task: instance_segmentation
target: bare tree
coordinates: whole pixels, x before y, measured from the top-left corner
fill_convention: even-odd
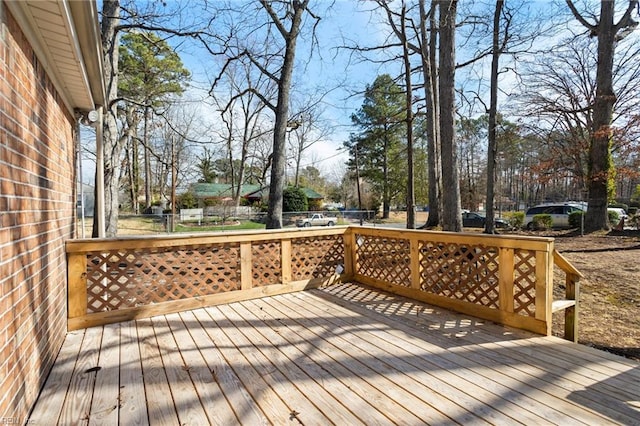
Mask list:
[[[321,102],[323,97],[311,94],[303,94],[299,98],[304,100],[297,102],[292,102],[294,113],[289,123],[289,151],[294,163],[294,186],[299,186],[300,174],[305,153],[315,144],[327,138],[331,132],[329,125],[321,118],[324,111]]]
[[[288,120],[290,92],[297,42],[301,28],[303,15],[307,11],[311,16],[315,16],[308,9],[309,0],[294,0],[285,3],[284,19],[282,19],[267,0],[260,0],[261,4],[267,12],[285,43],[284,56],[278,77],[273,74],[272,78],[277,81],[278,89],[278,95],[277,104],[273,106],[275,117],[272,170],[271,175],[268,209],[266,221],[266,229],[277,229],[282,228],[283,193],[285,182],[284,172],[286,163],[286,129]],[[285,27],[285,18],[289,20],[289,28]]]
[[[106,236],[115,236],[117,229],[117,221],[119,201],[118,199],[120,171],[120,160],[123,142],[127,140],[118,133],[118,114],[116,102],[111,101],[117,99],[118,93],[118,82],[119,34],[118,27],[120,23],[120,0],[104,0],[102,10],[101,37],[104,62],[103,74],[106,87],[106,98],[110,103],[104,107],[103,128],[104,172],[105,192],[104,197],[105,221],[104,225]],[[92,237],[98,237],[98,222],[94,219]],[[96,201],[100,197],[96,193]]]
[[[321,19],[308,8],[309,0],[285,0],[277,1],[259,0],[260,8],[269,16],[266,22],[259,20],[258,24],[265,37],[260,44],[263,50],[252,49],[242,40],[238,39],[237,29],[233,30],[234,38],[223,45],[228,58],[219,74],[222,75],[227,67],[234,62],[245,60],[267,77],[278,87],[275,102],[255,88],[249,87],[244,91],[255,93],[275,115],[268,210],[266,221],[267,229],[277,229],[282,227],[282,199],[285,182],[286,144],[287,124],[289,120],[290,97],[297,42],[303,26],[304,19],[308,16],[315,22],[314,28]],[[213,84],[214,89],[220,78],[218,77]],[[241,92],[238,97],[245,94]]]
[[[443,216],[442,224],[445,231],[461,232],[462,228],[458,156],[455,123],[455,37],[457,0],[439,1],[439,34],[440,38],[439,53],[439,92],[440,132],[442,151],[442,168],[443,188],[447,188],[443,193]]]
[[[437,0],[432,0],[429,12],[426,11],[425,0],[419,0],[420,14],[420,33],[422,66],[424,77],[425,105],[426,109],[427,154],[429,191],[429,215],[424,227],[435,227],[439,225],[442,211],[442,176],[440,140],[438,123],[439,119],[438,72],[438,66],[436,56],[437,34],[437,22],[436,18]],[[430,25],[426,26],[429,19]]]
[[[439,222],[440,166],[438,133],[435,129],[436,119],[435,106],[437,97],[437,90],[434,86],[437,80],[434,71],[437,67],[435,56],[436,33],[434,29],[435,25],[428,27],[426,22],[431,19],[432,25],[436,20],[430,18],[436,11],[435,1],[432,5],[431,10],[427,13],[424,0],[419,1],[418,24],[414,20],[412,13],[415,7],[409,7],[406,1],[402,1],[399,9],[388,2],[381,0],[376,0],[377,5],[386,15],[388,23],[397,41],[387,41],[385,45],[362,50],[373,50],[400,47],[401,51],[399,57],[403,64],[403,78],[405,86],[405,110],[407,153],[407,187],[406,194],[407,216],[407,228],[411,229],[415,228],[415,174],[414,145],[414,101],[412,76],[414,72],[411,62],[412,55],[419,55],[423,80],[421,86],[424,86],[427,119],[426,120],[428,147],[429,204],[430,208],[430,226],[436,226]]]
[[[104,107],[103,116],[103,144],[105,197],[105,236],[115,236],[117,232],[117,222],[119,206],[119,199],[121,160],[123,148],[130,135],[123,131],[119,116],[118,105],[121,100],[118,93],[119,73],[118,67],[120,36],[122,32],[138,29],[149,31],[162,32],[171,36],[183,36],[198,40],[207,48],[209,44],[204,36],[213,37],[206,30],[194,29],[194,22],[181,22],[182,28],[175,28],[175,16],[182,16],[182,9],[186,6],[179,3],[176,10],[157,11],[156,7],[165,8],[168,4],[151,2],[147,4],[148,10],[142,11],[137,10],[138,5],[131,0],[106,0],[102,2],[101,27],[104,81],[106,85],[106,95],[107,103]],[[93,236],[98,236],[98,223],[94,220]],[[210,20],[204,17],[204,28],[211,24]]]
[[[219,110],[224,127],[221,131],[221,137],[225,142],[234,201],[237,207],[240,203],[241,189],[247,173],[247,165],[252,145],[263,133],[262,126],[267,119],[265,112],[267,106],[255,92],[261,93],[265,98],[271,98],[276,89],[275,84],[263,73],[256,73],[251,64],[236,62],[226,67],[224,76],[220,77],[213,99]],[[220,92],[226,89],[226,93]]]
[[[413,123],[413,99],[410,55],[409,40],[406,27],[407,11],[406,3],[403,1],[401,6],[400,19],[401,25],[399,38],[402,45],[402,53],[404,68],[405,92],[405,105],[406,113],[405,117],[406,125],[407,153],[407,189],[406,208],[407,212],[406,225],[407,229],[416,229],[415,193],[414,152]]]
[[[487,164],[487,200],[486,213],[485,232],[491,234],[495,232],[494,225],[494,216],[495,184],[497,177],[496,171],[497,167],[497,154],[498,148],[496,131],[498,102],[498,76],[500,55],[502,54],[509,37],[509,19],[504,32],[503,44],[500,40],[501,17],[504,5],[504,0],[497,0],[494,13],[493,27],[492,56],[490,83],[490,99],[488,123],[488,141]]]
[[[613,135],[611,125],[616,95],[613,86],[613,74],[615,51],[617,43],[631,32],[639,24],[632,19],[632,13],[638,6],[638,0],[629,0],[626,10],[618,22],[614,23],[615,5],[615,0],[601,0],[599,17],[590,12],[580,13],[572,0],[567,0],[567,4],[574,16],[589,32],[591,37],[597,37],[598,43],[598,58],[596,74],[596,93],[593,110],[593,122],[591,130],[591,141],[589,149],[589,177],[588,182],[589,192],[588,209],[585,219],[585,230],[589,232],[609,228],[607,213],[607,207],[610,196],[610,185],[613,173],[610,146]]]

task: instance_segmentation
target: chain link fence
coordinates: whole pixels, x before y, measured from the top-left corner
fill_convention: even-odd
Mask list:
[[[179,232],[184,233],[261,229],[265,227],[267,213],[246,207],[226,207],[222,208],[191,209],[180,211],[175,216],[157,209],[153,214],[131,215],[121,214],[118,218],[118,235],[155,235]],[[373,224],[376,220],[376,211],[346,210],[326,211],[288,212],[283,213],[283,227],[296,227],[296,220],[310,217],[315,214],[321,214],[325,216],[338,218],[334,224],[338,225],[359,224]],[[91,237],[93,218],[89,217],[83,220],[78,219],[78,237],[83,238]]]

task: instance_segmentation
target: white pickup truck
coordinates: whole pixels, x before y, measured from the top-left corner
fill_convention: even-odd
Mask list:
[[[313,214],[311,217],[298,219],[296,221],[296,225],[299,227],[322,226],[331,226],[335,225],[338,221],[337,217],[324,216],[323,214]]]

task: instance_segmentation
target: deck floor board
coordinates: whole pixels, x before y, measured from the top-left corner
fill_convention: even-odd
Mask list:
[[[97,374],[94,387],[103,390],[100,392],[94,392],[90,410],[93,414],[89,419],[89,425],[108,425],[118,424],[119,387],[120,353],[120,324],[112,324],[104,327],[98,361],[96,365],[101,369],[105,369],[109,374]]]
[[[387,360],[393,367],[418,380],[417,389],[425,384],[439,394],[467,409],[472,413],[495,424],[505,423],[512,424],[516,419],[523,420],[530,424],[548,424],[544,418],[522,410],[521,406],[514,404],[516,393],[510,389],[500,385],[495,381],[483,377],[469,369],[465,369],[462,365],[450,363],[442,355],[431,353],[426,344],[419,348],[412,339],[404,339],[388,330],[384,332],[361,325],[361,321],[347,310],[341,310],[339,315],[326,318],[337,330],[341,330],[345,333],[351,332],[354,327],[362,331],[358,331],[359,339],[356,344],[368,347],[374,357]],[[315,309],[309,297],[296,298],[305,304],[298,307],[310,306],[310,309]],[[478,419],[457,418],[457,421],[478,423]],[[446,412],[451,413],[456,409],[451,406]],[[498,374],[495,370],[492,370],[492,378]],[[352,337],[349,342],[355,342]],[[490,405],[486,401],[493,401]]]
[[[442,333],[431,333],[429,339],[415,341],[414,346],[426,349],[431,354],[430,359],[438,362],[438,366],[446,371],[451,371],[482,385],[487,390],[497,392],[509,400],[526,408],[548,420],[561,418],[567,420],[572,417],[581,422],[591,423],[599,418],[566,399],[570,392],[557,384],[565,380],[560,373],[551,375],[548,370],[535,367],[529,354],[525,356],[509,356],[510,346],[520,341],[507,338],[501,346],[495,345],[489,350],[484,349],[485,345],[490,344],[498,338],[499,333],[511,333],[511,330],[490,324],[475,322],[468,325],[466,332],[463,326],[453,329],[434,327]],[[424,323],[425,318],[431,323],[430,316],[411,317],[410,310],[396,307],[394,315],[386,321],[399,330],[390,331],[387,336],[393,336],[402,331],[412,333],[412,326],[406,325],[413,322],[413,325]],[[617,412],[611,411],[609,407],[594,400],[587,404],[619,416]],[[366,310],[365,307],[356,307],[339,297],[333,301],[339,305],[345,304],[352,310]],[[377,298],[381,296],[389,303],[394,300],[391,296],[364,290],[363,294],[372,295]],[[389,341],[389,337],[380,334],[377,338]],[[573,390],[583,388],[574,384],[569,387]],[[371,300],[366,299],[364,304],[371,306]],[[524,366],[524,372],[518,370],[519,366]],[[406,318],[401,322],[396,322],[398,318]],[[295,295],[302,298],[310,295]],[[406,314],[398,314],[402,309]]]
[[[305,347],[298,347],[296,339],[291,339],[291,334],[284,330],[275,331],[268,324],[269,319],[264,315],[259,319],[249,307],[238,304],[232,307],[242,317],[259,321],[263,326],[255,328],[268,340],[269,354],[284,364],[292,364],[299,368],[304,374],[308,374],[312,380],[307,380],[303,383],[296,383],[306,395],[314,395],[314,402],[326,413],[336,412],[351,424],[362,422],[366,424],[378,424],[390,421],[387,417],[357,393],[351,391],[350,387],[338,380],[325,368],[320,363],[316,363]],[[259,307],[254,311],[260,311]]]
[[[423,308],[412,301],[371,289],[355,290],[350,286],[335,286],[318,295],[325,297],[330,293],[334,296],[331,301],[339,305],[345,305],[351,310],[371,309],[380,312],[394,312],[387,316],[400,329],[407,329],[405,322],[409,321],[419,328],[431,330],[430,339],[416,340],[416,345],[420,346],[436,344],[436,349],[447,348],[447,361],[455,360],[460,348],[468,353],[467,359],[471,366],[479,364],[483,354],[490,357],[504,357],[486,365],[490,368],[487,376],[494,379],[498,370],[509,369],[508,376],[513,377],[514,369],[528,373],[513,389],[535,385],[543,393],[537,399],[563,411],[564,417],[573,417],[579,421],[589,423],[598,423],[600,415],[628,424],[637,424],[639,418],[637,393],[640,389],[639,382],[619,381],[621,375],[618,369],[611,369],[609,376],[596,372],[600,365],[607,365],[616,357],[608,353],[568,342],[555,337],[544,337],[480,320],[465,323],[457,321],[458,316],[452,312],[438,310],[438,315],[420,315],[417,319],[412,307]],[[623,370],[635,374],[639,369],[626,359],[620,358],[622,365],[628,364]],[[578,348],[569,359],[566,350],[556,350],[557,346],[563,349],[570,347]],[[586,392],[582,391],[596,382],[598,386],[598,392]],[[586,359],[579,357],[583,350],[587,355]],[[533,396],[530,388],[524,395]],[[401,300],[405,307],[395,306]],[[298,293],[296,297],[311,297]],[[626,401],[635,401],[631,407]],[[619,387],[612,386],[610,382],[615,382]],[[489,351],[483,348],[489,344]],[[547,393],[554,397],[549,400]],[[604,355],[598,359],[599,352]],[[455,369],[455,365],[451,365],[450,369]]]
[[[132,321],[120,324],[120,385],[118,419],[120,424],[127,425],[145,425],[149,424],[148,414],[145,395],[145,391],[141,356],[137,332],[136,323]]]
[[[544,337],[498,325],[355,284],[337,284],[326,288],[234,303],[69,333],[30,419],[62,424],[224,424],[542,424],[640,424],[640,366],[632,361],[552,337]]]

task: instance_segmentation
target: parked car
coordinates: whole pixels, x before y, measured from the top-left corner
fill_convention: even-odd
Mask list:
[[[463,227],[476,228],[484,228],[486,221],[486,216],[476,212],[463,211],[462,213]],[[502,219],[496,218],[494,221],[494,226],[497,228],[508,228],[509,226],[508,222]]]
[[[628,218],[628,216],[625,210],[621,208],[613,208],[609,207],[607,210],[609,211],[607,212],[614,212],[618,214],[618,220],[623,219],[627,220]]]
[[[338,223],[338,217],[325,216],[322,214],[313,214],[311,217],[299,219],[295,222],[298,227],[323,226],[332,226]]]
[[[569,215],[574,212],[579,211],[585,211],[586,209],[583,204],[573,203],[559,203],[555,204],[544,204],[535,206],[528,209],[525,214],[524,227],[529,230],[533,229],[533,216],[540,214],[547,214],[551,216],[552,222],[552,227],[557,228],[565,228],[569,227]]]

